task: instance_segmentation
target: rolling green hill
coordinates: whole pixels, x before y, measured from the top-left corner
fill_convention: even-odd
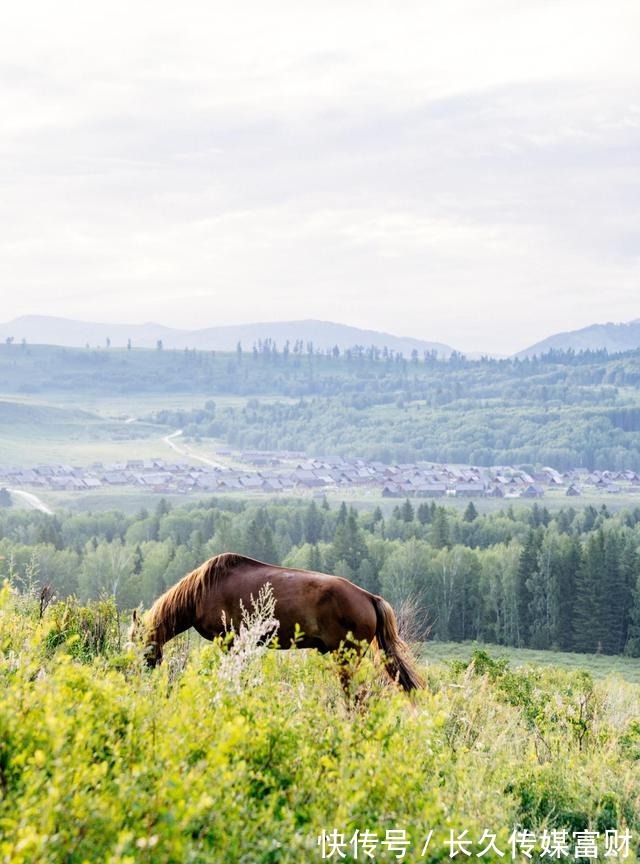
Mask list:
[[[142,423],[128,424],[118,420],[107,418],[96,413],[71,407],[59,407],[41,402],[0,399],[0,464],[4,467],[32,467],[40,463],[53,463],[88,464],[94,461],[116,461],[129,451],[131,457],[148,455],[148,450],[136,448],[136,443],[160,435],[157,425]]]
[[[83,395],[97,410],[100,402],[127,401],[136,417],[148,396],[164,399],[165,411],[146,412],[150,421],[180,428],[187,426],[192,435],[220,438],[240,448],[304,450],[312,454],[341,454],[389,461],[432,460],[484,465],[508,464],[549,465],[562,470],[573,467],[640,470],[640,350],[610,356],[607,352],[551,353],[539,358],[470,361],[455,353],[446,362],[429,353],[408,358],[384,350],[355,348],[348,351],[308,352],[303,348],[283,352],[267,341],[254,351],[230,352],[105,349],[97,350],[11,345],[0,345],[0,395],[77,405]],[[202,396],[200,409],[183,408],[186,396]],[[239,397],[239,403],[228,404],[228,397]]]

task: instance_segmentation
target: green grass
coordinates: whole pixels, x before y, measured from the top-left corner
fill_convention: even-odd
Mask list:
[[[146,393],[124,394],[102,393],[77,394],[64,391],[59,393],[48,391],[46,397],[10,396],[13,401],[22,401],[28,404],[50,404],[53,398],[57,404],[71,408],[82,407],[108,417],[123,417],[133,416],[142,418],[148,415],[164,409],[179,410],[196,410],[202,408],[206,401],[213,400],[218,408],[230,407],[239,408],[245,405],[252,397],[239,395],[211,395],[204,392],[194,393]],[[291,402],[295,400],[279,396],[261,396],[260,402]]]
[[[90,411],[38,402],[1,400],[0,405],[0,457],[2,466],[30,467],[43,463],[66,463],[85,466],[97,461],[105,462],[168,455],[172,451],[160,438],[167,432],[160,427],[147,423],[128,424],[101,416]]]
[[[633,838],[627,864],[638,861],[640,773],[639,686],[615,679],[594,682],[578,672],[552,668],[506,672],[488,663],[470,673],[435,664],[427,668],[428,687],[411,698],[381,680],[370,659],[345,658],[351,677],[345,692],[339,686],[335,658],[312,651],[275,652],[261,648],[257,629],[241,646],[191,645],[184,639],[169,644],[162,667],[151,672],[143,667],[141,650],[122,648],[117,633],[117,611],[108,600],[82,608],[73,602],[53,604],[40,619],[36,600],[18,596],[7,587],[0,589],[0,691],[0,860],[17,864],[102,861],[117,864],[184,862],[262,864],[311,864],[322,861],[317,837],[335,831],[347,839],[367,830],[383,841],[387,831],[405,831],[409,849],[404,861],[434,864],[450,859],[445,852],[450,830],[467,832],[475,861],[489,830],[505,858],[490,850],[480,860],[494,864],[510,860],[509,836],[515,827],[534,832],[537,861],[543,832],[599,831],[598,858],[603,859],[605,829],[630,830]],[[374,860],[385,863],[400,860],[380,843]],[[346,863],[364,860],[346,848]],[[420,854],[431,831],[433,838],[424,857]]]
[[[640,659],[617,656],[600,655],[512,648],[489,644],[480,644],[473,642],[458,643],[430,641],[421,645],[420,656],[426,663],[444,664],[454,661],[468,661],[479,647],[495,659],[506,658],[511,668],[543,666],[556,667],[568,670],[585,670],[591,673],[595,678],[602,679],[610,675],[617,675],[634,684],[640,684]]]
[[[187,496],[183,494],[159,493],[141,490],[133,487],[118,487],[111,489],[105,488],[96,492],[79,493],[67,492],[37,492],[38,496],[54,511],[66,510],[72,513],[97,512],[108,510],[117,510],[132,515],[143,508],[153,509],[162,498],[175,506],[185,505],[187,499],[191,504],[200,499],[210,499],[212,494]]]

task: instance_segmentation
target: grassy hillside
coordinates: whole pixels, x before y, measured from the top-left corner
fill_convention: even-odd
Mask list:
[[[82,609],[72,604],[52,606],[40,620],[36,602],[4,591],[1,595],[0,699],[0,857],[15,864],[38,862],[241,862],[249,864],[325,861],[336,842],[346,862],[363,861],[365,840],[378,861],[394,861],[403,848],[408,861],[449,861],[449,841],[465,832],[475,856],[492,841],[506,857],[489,848],[482,861],[507,860],[526,830],[539,853],[552,831],[566,832],[567,860],[575,861],[579,832],[591,831],[600,857],[630,831],[629,861],[638,861],[640,773],[639,687],[613,679],[594,682],[588,674],[553,668],[511,671],[481,652],[470,663],[451,670],[435,663],[427,668],[428,687],[411,702],[391,685],[382,685],[370,660],[351,663],[353,678],[347,694],[338,685],[334,659],[311,652],[274,652],[257,646],[255,630],[238,650],[176,642],[159,671],[146,672],[136,651],[118,648],[117,621],[107,604]]]
[[[422,460],[487,465],[550,465],[561,470],[577,467],[617,470],[632,468],[640,472],[640,351],[611,356],[604,352],[553,354],[533,360],[492,360],[468,361],[456,354],[444,362],[428,354],[408,359],[372,348],[325,354],[278,350],[269,342],[254,353],[108,349],[67,349],[39,346],[0,345],[0,395],[46,400],[77,407],[79,398],[102,412],[101,405],[121,404],[125,413],[138,417],[146,405],[148,419],[187,429],[195,436],[221,439],[242,449],[300,449],[311,454],[361,456],[386,462]],[[202,397],[196,410],[192,400]]]
[[[95,461],[115,461],[119,459],[148,457],[149,445],[145,442],[150,438],[159,439],[162,427],[142,422],[130,424],[75,407],[63,407],[32,401],[17,401],[0,399],[0,461],[3,466],[32,467],[41,463],[64,463],[88,465]],[[161,453],[165,448],[161,445],[156,445],[156,450]]]

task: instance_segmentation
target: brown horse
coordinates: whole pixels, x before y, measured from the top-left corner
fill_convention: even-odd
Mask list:
[[[386,671],[407,691],[423,687],[423,682],[414,666],[408,646],[399,636],[393,609],[382,597],[372,594],[341,577],[315,572],[281,567],[261,562],[238,554],[224,553],[210,559],[184,577],[156,600],[142,622],[134,611],[131,639],[144,633],[147,661],[151,667],[162,660],[163,645],[175,636],[193,626],[202,637],[211,640],[226,633],[230,622],[237,624],[242,620],[243,609],[250,609],[253,600],[268,582],[271,586],[278,625],[278,647],[314,648],[324,653],[338,650],[342,645],[355,647],[375,641],[384,653]]]

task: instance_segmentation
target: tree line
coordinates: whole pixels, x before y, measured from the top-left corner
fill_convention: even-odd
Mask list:
[[[612,513],[605,507],[565,508],[553,513],[540,506],[481,515],[471,502],[463,513],[425,502],[416,507],[408,500],[385,515],[379,507],[363,512],[344,505],[332,508],[326,503],[274,502],[262,505],[212,499],[208,502],[174,508],[162,499],[153,511],[142,510],[133,515],[120,512],[52,516],[11,510],[0,512],[0,574],[21,588],[50,584],[58,597],[75,595],[84,600],[113,595],[121,609],[150,604],[160,593],[208,557],[229,550],[288,566],[336,573],[388,598],[397,609],[410,610],[419,635],[442,640],[472,640],[521,647],[640,656],[640,508]]]
[[[246,449],[287,449],[316,454],[359,456],[385,462],[423,460],[484,465],[550,465],[559,470],[577,468],[640,471],[640,401],[636,393],[640,377],[640,350],[611,355],[604,352],[551,352],[541,357],[505,360],[483,358],[475,362],[457,354],[442,360],[431,352],[406,358],[389,350],[357,346],[346,351],[335,348],[321,353],[311,344],[278,347],[268,338],[246,352],[240,344],[235,352],[106,349],[90,350],[30,346],[24,351],[0,344],[0,382],[5,393],[89,393],[103,396],[185,392],[202,394],[203,408],[193,411],[163,410],[146,419],[185,430],[193,436],[222,438],[230,446]],[[244,404],[215,406],[217,396],[245,396]]]

